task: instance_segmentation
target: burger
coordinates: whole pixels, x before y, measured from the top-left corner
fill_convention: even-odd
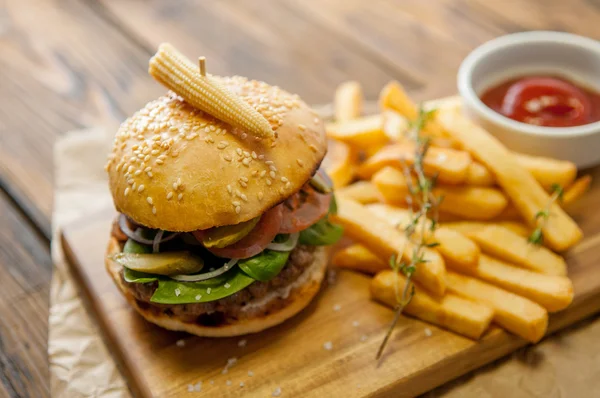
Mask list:
[[[198,107],[186,89],[196,83],[174,79],[176,89],[149,103],[119,126],[106,168],[111,192],[119,215],[114,223],[107,250],[106,268],[116,285],[133,308],[148,321],[167,329],[211,337],[234,336],[257,332],[281,323],[306,307],[319,290],[326,271],[328,246],[340,240],[343,230],[328,219],[336,210],[331,181],[319,167],[326,153],[324,125],[315,112],[297,97],[275,86],[241,77],[210,77],[211,84],[260,114],[272,129],[272,138],[260,137],[244,129],[242,124],[231,124],[208,94],[209,105]],[[215,103],[226,107],[232,105],[226,101]],[[240,117],[228,109],[230,118]],[[192,76],[200,82],[205,75]]]

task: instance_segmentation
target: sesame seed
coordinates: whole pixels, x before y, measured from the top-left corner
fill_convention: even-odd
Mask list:
[[[239,156],[243,156],[243,153],[241,149],[239,147],[238,149],[237,147],[236,152]]]
[[[276,173],[274,171],[270,171],[269,174],[271,178],[275,179],[276,177]]]
[[[425,328],[424,331],[425,335],[428,337],[432,336],[432,330],[429,328]]]
[[[263,192],[261,191],[257,193],[259,194],[257,195],[259,200],[262,200],[263,198]]]
[[[147,201],[151,206],[153,203],[153,199],[151,197],[147,197]]]
[[[134,181],[131,188],[133,189],[131,190],[135,190],[137,185],[136,181],[135,183]]]
[[[159,159],[155,161],[157,162],[156,163],[160,165],[164,164],[164,161],[160,159]]]
[[[263,160],[265,156],[262,154],[258,156],[259,161],[260,160]]]
[[[173,189],[176,190],[178,189],[178,185],[177,182],[174,182],[172,185]]]
[[[265,170],[264,170],[260,172],[260,177],[264,177],[266,175],[267,171]]]
[[[298,128],[302,131],[304,131],[306,128],[306,126],[302,124],[298,124]]]
[[[149,166],[145,168],[144,171],[147,172],[152,170],[153,169]]]
[[[273,161],[269,160],[264,162],[266,163],[265,164],[269,165],[273,165],[275,163]]]
[[[160,150],[155,149],[151,151],[151,155],[158,155],[159,151]]]
[[[166,200],[171,200],[173,196],[173,192],[169,192],[166,197],[168,199]]]
[[[130,188],[128,187],[127,187],[124,192],[124,196],[128,196],[129,192],[130,192]]]
[[[131,165],[130,165],[127,170],[128,173],[131,173],[134,169],[135,168]]]
[[[239,214],[241,212],[241,208],[240,206],[236,206],[235,210],[236,214]]]
[[[324,349],[330,351],[328,350],[332,350],[333,346],[333,345],[331,341],[328,341],[324,343],[323,346]]]
[[[270,165],[269,168],[272,172],[276,172],[277,170],[277,169],[274,165]]]
[[[244,188],[248,187],[247,186],[247,183],[243,181],[239,181],[239,184]]]
[[[289,182],[288,181],[285,185],[285,189],[289,189],[291,187],[291,183]]]
[[[236,206],[240,206],[242,204],[238,201],[232,201],[232,205],[238,207]]]
[[[228,183],[227,188],[228,193],[232,194],[230,193],[232,193],[232,189],[231,184],[230,186]]]
[[[252,176],[254,176],[258,175],[258,171],[257,170],[253,170],[251,173]]]
[[[245,182],[247,182],[250,180],[246,177],[242,177],[244,176],[240,177],[240,181],[241,180]]]
[[[251,151],[253,152],[251,154],[253,159],[257,159],[258,156],[257,155],[255,151]]]
[[[272,184],[271,180],[267,178],[266,180],[266,184],[269,186]]]
[[[148,177],[151,178],[153,177],[153,173],[151,172],[147,172]]]
[[[304,166],[304,162],[300,159],[295,160],[297,161],[298,165],[302,167]]]
[[[222,149],[226,148],[229,144],[225,141],[222,141],[217,145],[218,149]]]
[[[145,186],[142,184],[138,187],[137,191],[140,192],[142,192],[144,190]]]
[[[226,161],[230,162],[232,160],[231,156],[227,155],[223,155],[225,156],[223,157]]]
[[[249,164],[251,160],[250,158],[244,158],[242,162],[245,166],[249,166]]]
[[[177,181],[177,185],[182,185],[182,182],[180,178],[178,178]]]
[[[317,152],[317,147],[311,144],[310,146],[309,144],[309,148],[312,150],[310,151]]]
[[[155,206],[154,205],[152,208],[152,212],[155,216],[157,212],[157,210]]]
[[[181,201],[183,197],[183,195],[181,192],[178,196],[178,201]]]
[[[242,201],[243,200],[247,202],[248,200],[247,196],[245,194],[241,194]]]
[[[288,182],[288,179],[285,177],[281,177],[281,181],[284,182]]]
[[[241,135],[241,139],[246,139],[247,137],[247,133],[242,133]]]

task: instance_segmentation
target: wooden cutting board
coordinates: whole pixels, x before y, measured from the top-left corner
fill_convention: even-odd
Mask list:
[[[65,227],[62,234],[63,246],[82,291],[105,336],[106,342],[128,380],[131,390],[139,397],[173,397],[201,395],[196,392],[188,392],[188,387],[202,381],[202,397],[232,397],[243,396],[270,397],[280,387],[282,397],[358,397],[371,396],[410,397],[420,394],[525,345],[525,341],[495,328],[489,331],[481,341],[475,342],[411,318],[401,318],[381,363],[374,360],[377,348],[392,317],[392,310],[369,300],[367,276],[347,271],[338,271],[335,278],[302,313],[282,325],[261,333],[237,338],[216,339],[202,338],[163,330],[146,322],[128,307],[104,270],[104,252],[115,210],[109,209],[90,215]],[[600,186],[596,183],[574,212],[587,237],[568,254],[569,274],[573,280],[576,294],[573,304],[566,310],[551,317],[550,331],[556,331],[600,310],[600,213],[596,210],[600,197]],[[229,358],[237,358],[237,363],[223,373]],[[592,170],[596,182],[600,177],[600,169]]]

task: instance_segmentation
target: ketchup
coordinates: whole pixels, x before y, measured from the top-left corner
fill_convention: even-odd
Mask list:
[[[551,127],[566,127],[579,126],[595,122],[600,120],[600,94],[589,90],[561,78],[540,76],[529,76],[511,80],[489,89],[481,95],[482,102],[495,111],[514,120],[530,124]]]

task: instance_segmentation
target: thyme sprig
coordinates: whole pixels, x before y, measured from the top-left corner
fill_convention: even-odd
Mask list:
[[[408,224],[403,227],[406,238],[406,246],[411,245],[411,253],[410,260],[403,259],[407,246],[390,258],[390,267],[396,272],[397,282],[395,286],[397,303],[394,317],[377,352],[376,359],[380,358],[393,330],[405,308],[410,302],[415,293],[415,289],[412,279],[419,265],[423,264],[428,261],[425,257],[424,249],[436,247],[438,242],[432,242],[427,239],[428,235],[432,235],[437,226],[438,208],[442,198],[434,196],[433,191],[438,176],[428,178],[425,174],[423,168],[423,162],[429,148],[429,138],[422,136],[421,132],[428,121],[433,118],[435,110],[425,111],[420,107],[417,119],[411,122],[409,138],[415,141],[416,145],[413,164],[409,166],[406,162],[402,162],[402,170],[406,180],[409,194],[406,199],[411,216]],[[407,278],[402,289],[398,275],[401,271]]]
[[[553,184],[551,187],[552,194],[545,208],[538,211],[535,215],[534,220],[536,223],[536,227],[528,238],[528,242],[529,242],[535,245],[542,245],[544,241],[543,230],[550,216],[550,211],[552,204],[558,201],[562,202],[564,194],[564,190],[562,186],[558,184]]]

